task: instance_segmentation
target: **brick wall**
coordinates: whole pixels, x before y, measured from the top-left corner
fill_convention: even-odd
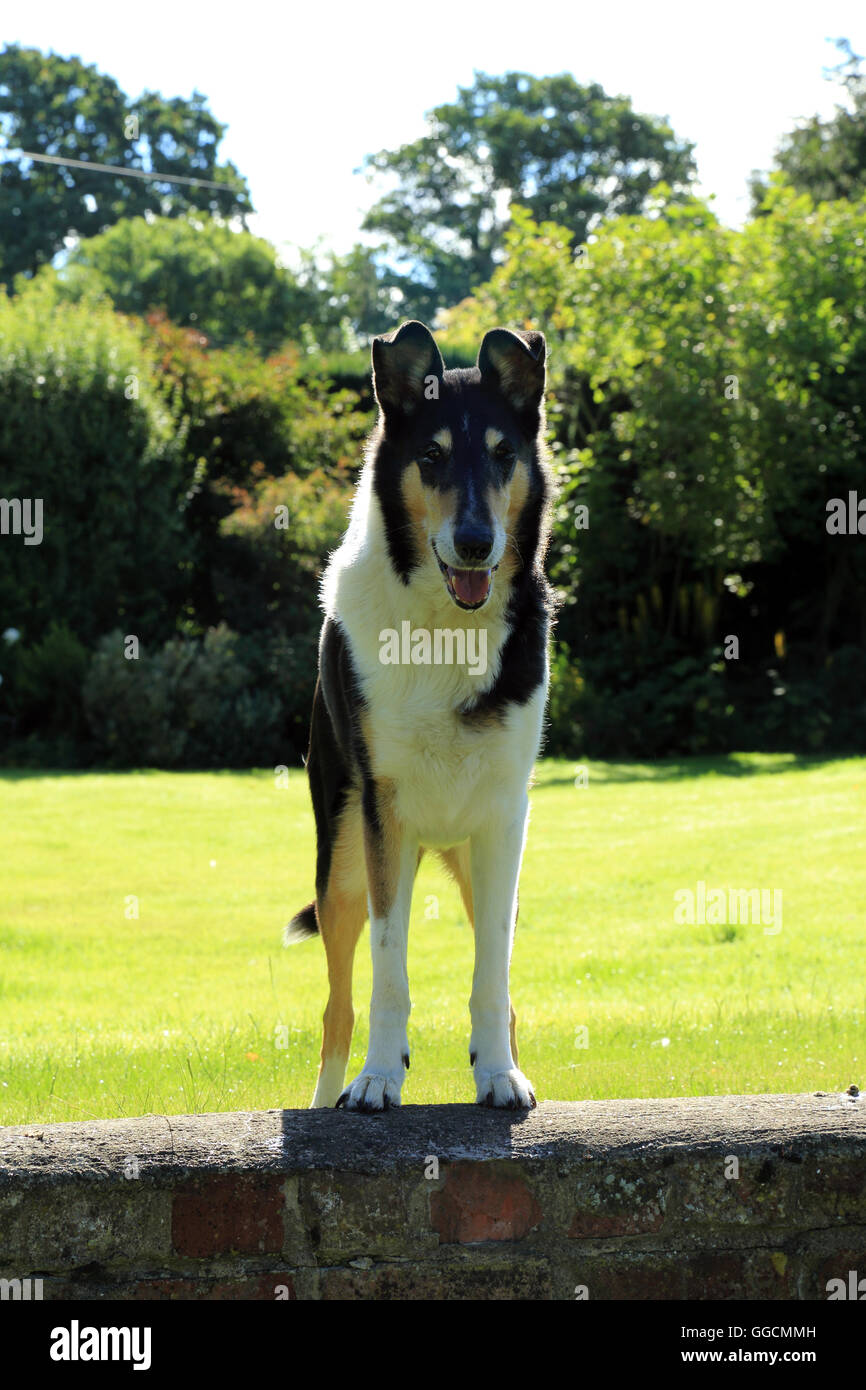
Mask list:
[[[377,1116],[298,1111],[165,1117],[0,1129],[0,1279],[42,1279],[43,1298],[204,1299],[417,1299],[510,1298],[825,1300],[828,1279],[866,1278],[866,1100],[861,1096],[822,1094],[543,1104],[529,1114],[486,1111],[470,1106],[411,1107]]]

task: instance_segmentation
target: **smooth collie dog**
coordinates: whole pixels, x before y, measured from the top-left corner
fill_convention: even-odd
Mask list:
[[[544,446],[545,339],[541,333],[493,329],[483,337],[475,368],[446,370],[434,338],[422,323],[410,322],[372,344],[373,383],[381,414],[371,436],[344,540],[331,558],[321,583],[324,613],[307,764],[317,831],[316,899],[285,928],[286,944],[320,932],[325,947],[330,987],[314,1106],[373,1112],[399,1105],[405,1070],[409,1067],[407,941],[413,881],[424,849],[435,851],[456,880],[476,937],[469,1050],[479,1104],[531,1109],[536,1103],[532,1085],[519,1067],[508,975],[517,913],[518,880],[528,821],[528,787],[540,744],[547,692],[552,593],[543,570],[553,484]],[[352,973],[356,944],[370,915],[373,980],[368,1051],[363,1071],[343,1089],[353,1028]]]

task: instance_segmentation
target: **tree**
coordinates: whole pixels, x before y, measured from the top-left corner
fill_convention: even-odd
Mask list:
[[[828,504],[853,492],[863,496],[866,473],[866,441],[862,425],[866,380],[866,325],[862,314],[866,295],[866,202],[841,199],[816,205],[809,195],[784,186],[771,189],[766,215],[754,220],[742,231],[737,314],[741,374],[755,403],[745,448],[761,465],[766,507],[775,537],[772,553],[782,569],[783,582],[778,587],[777,610],[784,613],[790,660],[799,651],[803,665],[812,660],[823,666],[831,649],[855,642],[866,655],[866,555],[861,534],[837,534],[828,524]]]
[[[124,218],[99,236],[82,241],[57,273],[58,294],[73,301],[92,291],[105,293],[122,313],[144,316],[149,310],[162,309],[173,323],[198,330],[216,347],[227,346],[253,336],[255,346],[264,356],[277,350],[288,339],[297,337],[303,324],[316,315],[315,294],[301,286],[279,263],[270,243],[245,231],[236,231],[208,217],[193,215],[175,218]]]
[[[862,418],[866,379],[866,258],[866,201],[822,203],[783,184],[771,190],[765,213],[738,232],[724,228],[699,201],[665,209],[663,216],[608,220],[584,257],[574,260],[568,229],[534,221],[518,207],[506,240],[508,255],[487,284],[447,315],[448,336],[465,342],[491,323],[544,329],[549,341],[551,447],[559,485],[548,569],[563,598],[556,635],[577,665],[567,686],[568,662],[556,659],[555,717],[582,725],[588,745],[614,756],[716,747],[862,747],[866,702],[866,558],[860,524],[866,456]],[[737,637],[736,661],[724,650],[731,633]]]
[[[0,473],[6,498],[32,498],[44,518],[38,545],[9,544],[6,535],[0,548],[0,613],[30,641],[44,634],[53,620],[63,620],[85,644],[118,624],[141,637],[171,633],[191,554],[185,516],[195,479],[195,462],[185,448],[186,427],[168,392],[154,355],[148,352],[136,327],[113,313],[108,305],[55,303],[48,286],[37,282],[12,299],[0,295]]]
[[[367,339],[390,328],[401,315],[394,290],[388,283],[381,264],[380,253],[377,249],[357,243],[344,255],[329,253],[321,269],[310,267],[308,285],[314,286],[318,299],[318,310],[315,322],[316,339],[323,349],[355,347],[358,339]]]
[[[840,39],[835,42],[843,60],[825,75],[837,81],[846,91],[848,106],[838,105],[833,117],[823,120],[816,115],[785,137],[776,155],[775,166],[793,187],[808,194],[817,202],[843,199],[856,200],[866,192],[866,73],[861,71],[862,57],[854,53],[848,39]],[[751,188],[754,212],[760,211],[768,190],[767,179],[756,172],[752,177]]]
[[[370,172],[399,178],[398,185],[384,194],[365,217],[364,229],[384,234],[396,258],[390,281],[406,295],[406,311],[428,314],[437,307],[454,304],[491,275],[499,258],[508,221],[507,206],[510,199],[527,207],[537,221],[552,220],[569,228],[579,243],[599,217],[641,212],[651,188],[664,181],[676,199],[686,191],[695,175],[691,144],[678,140],[666,122],[636,113],[627,97],[611,97],[598,85],[580,86],[569,73],[540,79],[518,71],[499,77],[476,73],[473,86],[459,89],[456,102],[435,107],[427,116],[428,132],[410,144],[369,156],[364,165]]]
[[[151,91],[132,101],[113,79],[81,61],[9,44],[0,54],[0,134],[9,153],[0,165],[0,282],[10,286],[16,274],[31,275],[63,249],[66,238],[96,236],[122,218],[150,213],[174,217],[195,208],[226,218],[245,216],[252,208],[246,183],[232,163],[218,163],[216,151],[226,129],[207,111],[203,94],[168,100]],[[24,151],[142,171],[193,177],[219,184],[219,189],[192,185],[32,161],[17,152]]]

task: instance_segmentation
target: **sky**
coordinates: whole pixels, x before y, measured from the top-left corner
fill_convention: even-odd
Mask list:
[[[363,212],[377,194],[357,170],[365,154],[411,141],[423,132],[425,110],[455,97],[457,85],[469,85],[476,70],[495,74],[517,69],[540,76],[569,70],[579,83],[598,82],[611,94],[629,95],[637,112],[667,117],[677,135],[695,142],[701,193],[715,195],[715,209],[724,222],[739,224],[748,213],[747,180],[752,169],[768,167],[780,138],[805,116],[831,114],[839,95],[821,72],[838,60],[831,40],[846,35],[858,53],[866,53],[866,7],[861,0],[756,0],[709,4],[701,0],[616,0],[584,7],[581,0],[485,4],[464,0],[429,4],[371,0],[366,3],[246,0],[246,4],[157,0],[134,6],[118,0],[41,0],[0,16],[0,43],[15,42],[83,60],[112,75],[130,97],[145,89],[187,98],[195,88],[206,95],[210,111],[229,128],[220,150],[247,177],[257,211],[250,228],[275,243],[290,261],[292,247],[321,243],[343,252],[356,241]]]

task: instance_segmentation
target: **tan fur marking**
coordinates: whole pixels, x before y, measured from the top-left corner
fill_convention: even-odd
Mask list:
[[[474,926],[474,910],[471,881],[469,841],[451,848],[443,848],[438,851],[439,856],[449,873],[457,883],[470,924]]]
[[[353,788],[348,792],[332,850],[326,896],[336,893],[353,897],[366,893],[366,877],[363,858],[363,834],[360,792]]]
[[[513,1061],[515,1066],[519,1065],[518,1049],[516,1039],[516,1015],[514,1007],[509,999],[510,1017],[510,1039]]]
[[[529,491],[529,475],[528,470],[524,462],[518,459],[507,490],[508,498],[507,502],[506,525],[509,535],[513,533],[518,519],[525,505]]]
[[[414,462],[404,471],[401,483],[403,500],[410,518],[419,555],[424,553],[429,544],[429,538],[437,533],[445,518],[453,515],[457,495],[453,489],[441,490],[428,488],[423,485],[418,464]]]
[[[491,489],[488,500],[492,511],[506,532],[507,540],[498,578],[508,584],[518,567],[519,561],[514,541],[518,520],[527,500],[529,489],[529,472],[522,460],[518,459],[510,481],[503,489]]]
[[[322,1068],[327,1060],[337,1059],[345,1066],[350,1051],[354,1020],[352,1000],[352,979],[355,950],[367,916],[366,877],[364,870],[361,808],[359,793],[352,791],[341,815],[333,850],[329,879],[324,898],[316,902],[320,932],[326,953],[329,983],[329,996],[323,1019]]]
[[[498,445],[504,438],[502,432],[492,427],[488,427],[485,431],[485,445],[488,452],[492,454]]]

